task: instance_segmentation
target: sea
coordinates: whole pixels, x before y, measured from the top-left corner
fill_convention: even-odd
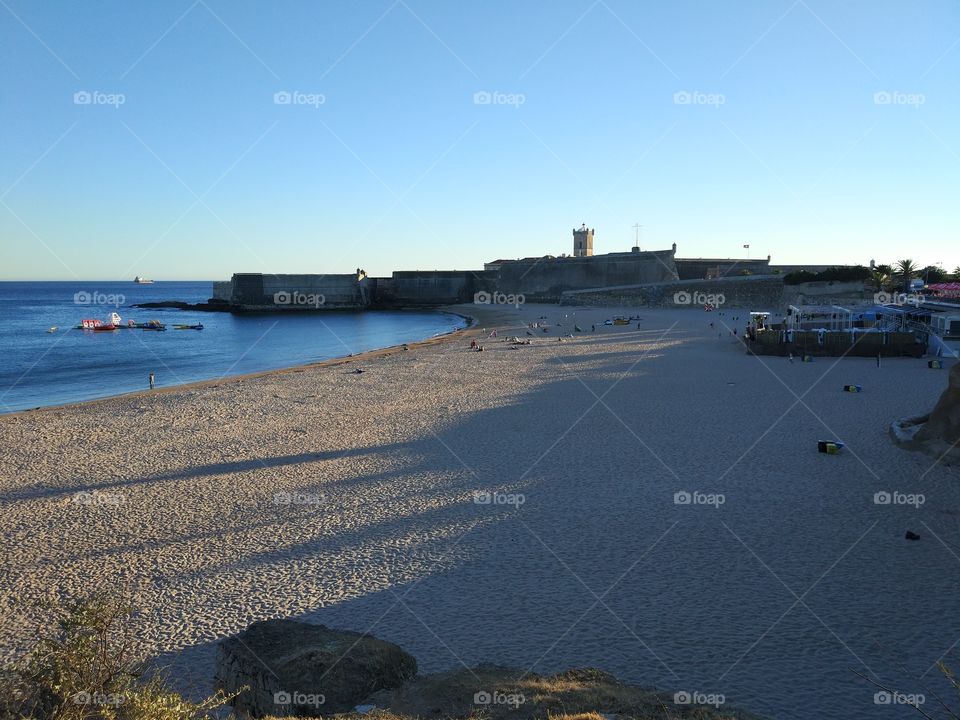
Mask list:
[[[442,335],[466,326],[464,317],[438,311],[333,311],[318,313],[267,313],[247,314],[135,308],[136,304],[164,301],[204,302],[212,295],[212,281],[158,281],[153,283],[75,282],[0,282],[0,414],[76,402],[147,389],[151,372],[158,388],[316,362]],[[105,321],[115,311],[125,323],[131,319],[142,324],[155,319],[167,325],[167,331],[123,330],[100,332],[76,329],[85,319]],[[203,330],[175,330],[173,324],[203,325]]]

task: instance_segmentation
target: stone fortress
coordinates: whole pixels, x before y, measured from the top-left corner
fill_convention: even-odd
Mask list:
[[[370,277],[360,270],[352,274],[300,274],[236,273],[230,281],[214,282],[212,304],[233,312],[292,310],[306,311],[430,306],[489,301],[505,296],[522,297],[524,302],[579,304],[672,305],[674,293],[686,290],[725,292],[728,303],[778,303],[783,290],[782,273],[800,269],[796,266],[770,266],[771,259],[703,258],[676,258],[677,244],[666,250],[642,250],[636,245],[630,251],[594,254],[594,230],[584,224],[573,230],[572,254],[495,260],[476,270],[394,271],[390,277]]]

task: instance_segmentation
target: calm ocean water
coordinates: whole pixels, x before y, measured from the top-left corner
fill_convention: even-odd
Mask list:
[[[132,308],[132,304],[166,300],[201,302],[211,297],[211,282],[160,282],[142,286],[131,282],[0,282],[0,413],[92,399],[145,389],[151,371],[159,387],[296,365],[429,338],[464,326],[463,318],[440,312],[334,312],[319,314],[266,314],[246,315]],[[165,332],[126,330],[97,333],[73,329],[84,318],[106,319],[115,310],[123,319],[144,322],[156,318],[169,327]],[[204,324],[203,331],[173,330],[174,324]],[[60,329],[47,333],[52,325]],[[89,298],[96,304],[83,304]]]

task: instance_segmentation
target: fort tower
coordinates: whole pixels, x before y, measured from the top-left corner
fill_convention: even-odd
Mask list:
[[[581,228],[573,230],[574,242],[573,257],[586,257],[593,256],[593,242],[594,230],[587,228],[585,224],[582,224]]]

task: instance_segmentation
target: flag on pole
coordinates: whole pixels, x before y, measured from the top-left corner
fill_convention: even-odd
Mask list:
[[[750,246],[749,244],[745,244],[744,246],[743,244],[743,248],[748,249],[750,248]]]

